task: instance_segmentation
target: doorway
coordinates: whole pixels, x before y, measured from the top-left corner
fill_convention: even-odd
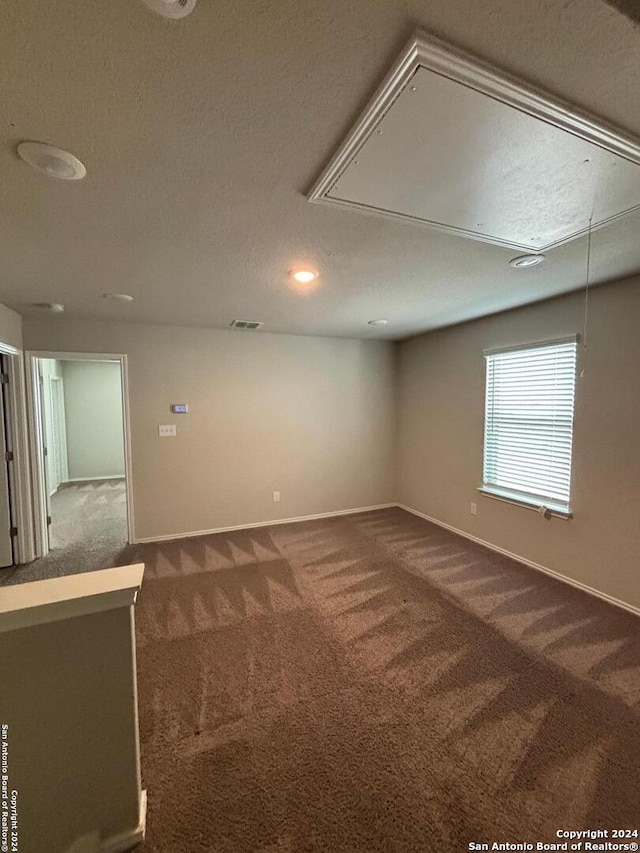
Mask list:
[[[29,392],[36,527],[36,556],[44,558],[36,568],[42,577],[86,571],[116,565],[119,553],[133,538],[126,355],[109,355],[27,352],[27,375]]]

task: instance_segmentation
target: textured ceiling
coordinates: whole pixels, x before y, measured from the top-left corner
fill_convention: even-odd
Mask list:
[[[611,5],[617,8],[635,21],[640,21],[640,0],[607,0]]]
[[[235,318],[264,320],[264,330],[308,334],[395,338],[516,306],[576,288],[585,280],[585,240],[554,249],[540,268],[516,272],[506,265],[513,252],[410,225],[308,203],[306,193],[416,26],[424,28],[640,136],[638,30],[631,20],[602,0],[348,0],[200,0],[193,15],[179,22],[164,21],[135,0],[75,1],[2,0],[0,38],[0,77],[3,105],[0,148],[0,299],[24,314],[31,302],[65,302],[68,316],[103,316],[135,321],[225,327]],[[622,277],[640,269],[639,213],[593,234],[592,270],[595,282]],[[44,141],[73,151],[88,167],[88,178],[78,183],[56,182],[30,169],[15,156],[15,145],[24,138]],[[322,272],[316,288],[302,293],[291,288],[286,271],[306,261]],[[134,304],[118,305],[99,298],[106,290],[133,294]],[[365,323],[379,317],[389,318],[389,326],[376,330]]]

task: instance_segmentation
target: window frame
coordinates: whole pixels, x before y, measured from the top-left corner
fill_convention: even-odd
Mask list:
[[[486,497],[536,511],[546,517],[552,516],[567,520],[574,518],[573,507],[574,492],[573,486],[576,408],[578,393],[579,364],[580,360],[579,335],[574,335],[529,343],[483,349],[483,355],[485,370],[484,389],[482,459],[482,484],[476,490]],[[575,379],[573,399],[573,414],[571,434],[571,455],[569,489],[569,498],[566,506],[556,502],[550,497],[547,501],[541,495],[486,483],[484,481],[486,454],[487,424],[487,385],[488,357],[499,354],[538,349],[568,343],[576,344],[575,361]]]

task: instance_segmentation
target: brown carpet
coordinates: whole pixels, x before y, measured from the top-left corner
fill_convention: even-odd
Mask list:
[[[121,561],[143,560],[147,565],[137,616],[143,778],[149,797],[147,850],[162,853],[293,853],[319,850],[328,853],[445,853],[469,850],[469,841],[554,842],[557,829],[634,828],[640,813],[640,623],[636,617],[466,541],[396,508],[365,514],[129,548]]]

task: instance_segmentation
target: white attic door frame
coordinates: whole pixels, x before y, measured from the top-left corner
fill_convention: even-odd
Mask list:
[[[120,366],[121,378],[126,497],[128,542],[135,542],[135,533],[132,476],[131,439],[129,399],[128,363],[126,354],[118,354],[39,351],[26,351],[25,357],[26,391],[28,430],[31,455],[34,531],[34,555],[31,559],[43,557],[49,552],[49,537],[47,521],[48,505],[46,462],[43,450],[44,444],[38,370],[38,359],[54,359],[64,361],[73,361],[118,362]]]
[[[353,166],[359,162],[361,170],[369,163],[372,185],[365,195],[373,197],[379,190],[381,162],[365,163],[362,159],[375,151],[376,139],[383,145],[382,126],[394,131],[394,111],[407,100],[401,97],[425,77],[440,85],[463,84],[454,88],[459,92],[465,91],[487,96],[502,110],[508,107],[519,111],[523,123],[537,118],[536,126],[551,126],[548,132],[563,131],[573,136],[574,146],[586,143],[592,148],[596,146],[600,156],[615,155],[619,167],[640,166],[640,140],[565,101],[555,97],[424,31],[417,31],[407,45],[308,194],[308,201],[346,207],[365,213],[396,219],[511,248],[532,251],[547,250],[577,237],[589,230],[589,211],[581,218],[579,227],[570,234],[544,245],[527,245],[524,240],[497,239],[490,234],[448,224],[444,221],[415,213],[352,194],[356,181]],[[612,214],[604,215],[601,221],[593,220],[593,229],[601,227],[639,207],[639,199]],[[382,166],[388,182],[394,177],[387,170],[395,166],[392,159]],[[383,203],[386,194],[380,190],[379,200]]]

